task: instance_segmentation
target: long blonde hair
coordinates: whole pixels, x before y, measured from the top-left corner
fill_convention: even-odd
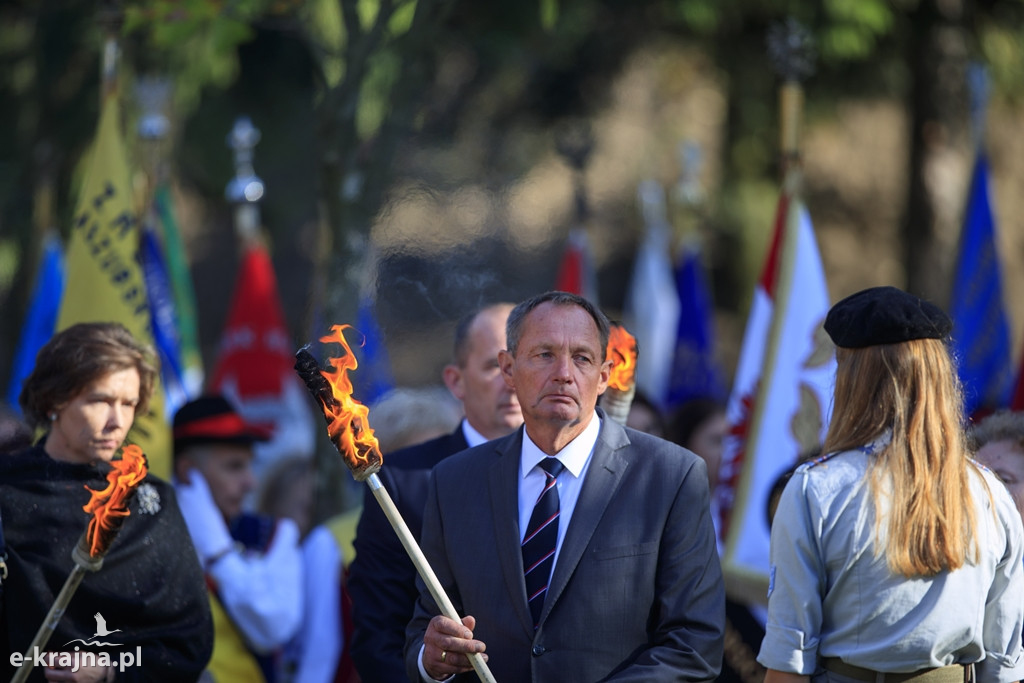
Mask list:
[[[888,539],[883,549],[891,572],[909,577],[928,576],[961,567],[966,561],[977,561],[978,549],[974,534],[977,522],[969,481],[971,465],[963,431],[961,388],[949,353],[943,341],[930,339],[852,349],[837,349],[837,369],[832,418],[824,446],[825,453],[864,446],[891,429],[891,443],[875,454],[868,478],[876,515],[876,538],[886,517]],[[889,498],[887,510],[883,505],[883,494]]]

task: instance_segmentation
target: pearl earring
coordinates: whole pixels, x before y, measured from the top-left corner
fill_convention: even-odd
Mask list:
[[[51,412],[48,414],[48,418],[50,422],[55,422],[57,418],[57,413],[55,412]]]

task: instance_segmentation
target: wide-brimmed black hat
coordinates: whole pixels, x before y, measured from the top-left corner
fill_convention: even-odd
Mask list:
[[[174,449],[175,453],[189,446],[202,443],[223,443],[247,445],[268,440],[270,435],[266,429],[246,423],[228,400],[221,395],[205,395],[183,405],[176,413],[173,422]]]
[[[846,348],[860,348],[877,345],[898,343],[921,339],[946,339],[952,330],[952,321],[938,306],[895,287],[883,286],[866,289],[846,297],[833,306],[826,317],[824,327],[836,346]]]

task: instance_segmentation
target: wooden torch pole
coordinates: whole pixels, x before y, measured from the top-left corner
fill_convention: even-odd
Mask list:
[[[34,653],[45,648],[83,578],[87,572],[97,572],[102,566],[104,557],[92,558],[89,553],[87,537],[84,533],[72,551],[72,558],[75,564],[72,570],[23,656],[22,662],[9,683],[24,683],[32,671],[35,660]]]
[[[377,474],[375,473],[368,476],[365,480],[416,568],[443,614],[461,624],[461,618],[441,585],[418,544]],[[497,683],[480,653],[472,653],[467,655],[480,680],[486,683]]]

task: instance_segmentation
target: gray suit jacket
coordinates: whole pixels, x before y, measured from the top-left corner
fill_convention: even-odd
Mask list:
[[[724,588],[709,509],[709,492],[704,462],[691,452],[660,439],[620,426],[602,414],[603,422],[594,453],[554,570],[538,629],[532,627],[525,590],[518,523],[518,476],[523,430],[450,457],[433,469],[421,541],[424,553],[459,613],[476,617],[475,637],[487,644],[488,665],[499,683],[627,681],[701,681],[715,678],[721,666],[724,625]],[[406,668],[411,680],[418,680],[417,658],[428,621],[439,611],[420,579],[420,599],[407,631]],[[460,679],[476,680],[473,672]]]

